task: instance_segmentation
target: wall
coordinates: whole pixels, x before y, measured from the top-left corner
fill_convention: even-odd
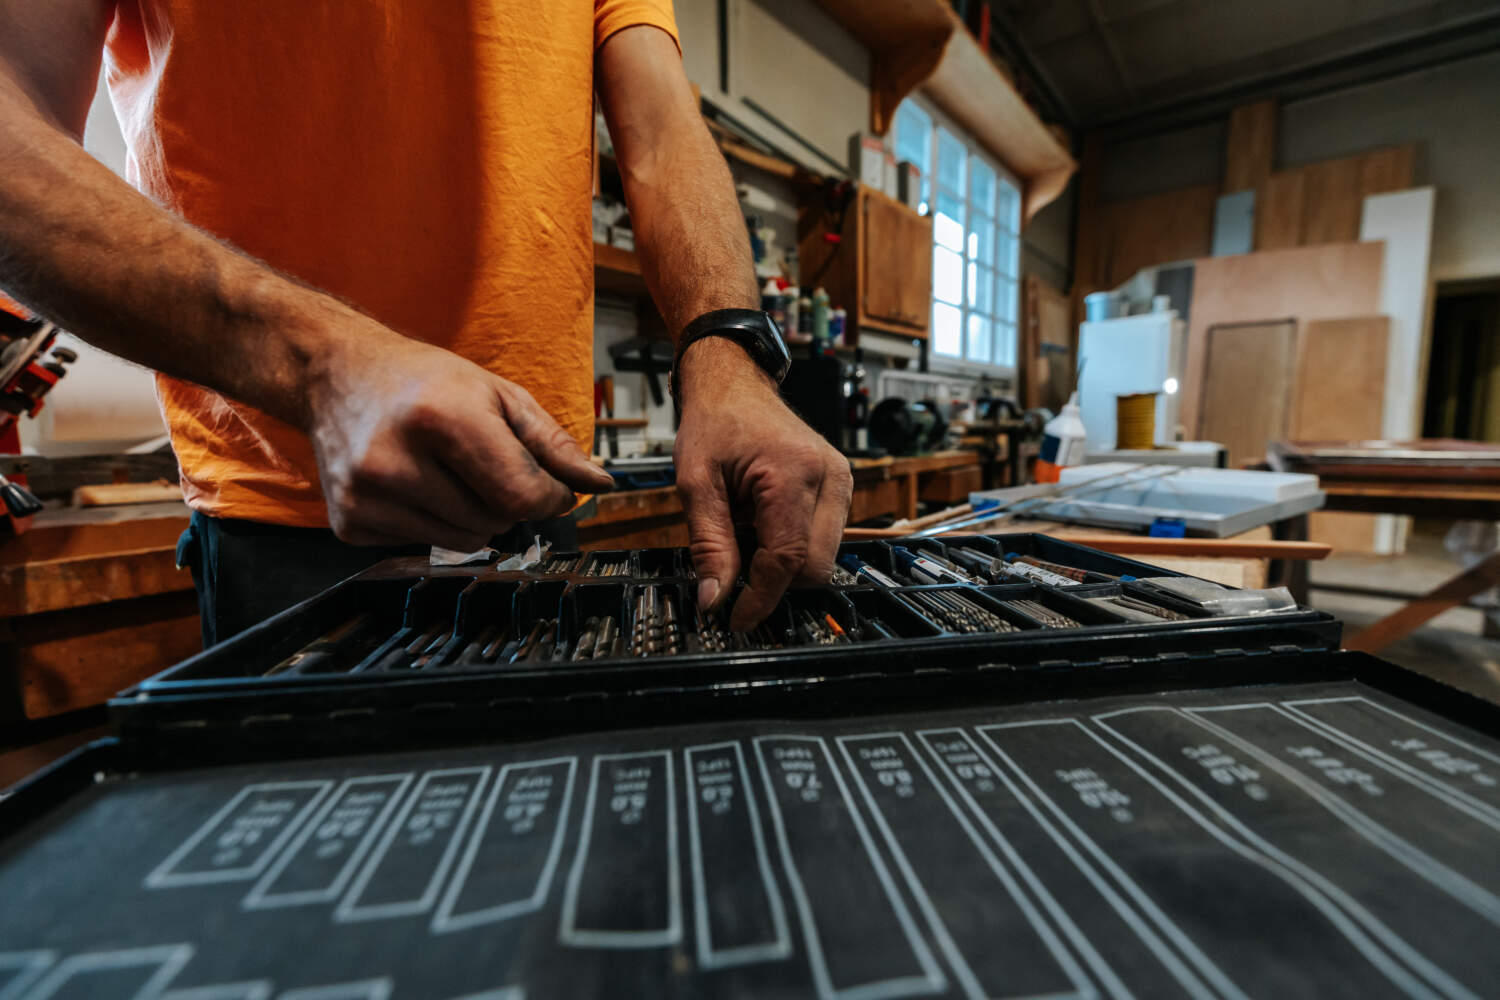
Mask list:
[[[1377,146],[1408,142],[1421,142],[1423,156],[1418,169],[1419,182],[1433,184],[1437,189],[1431,276],[1438,281],[1500,275],[1500,185],[1496,185],[1496,164],[1500,159],[1500,134],[1494,126],[1500,113],[1500,53],[1493,54],[1287,105],[1281,115],[1280,160],[1289,166],[1344,155]]]

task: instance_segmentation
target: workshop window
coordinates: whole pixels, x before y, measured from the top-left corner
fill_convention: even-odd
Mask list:
[[[922,172],[922,196],[919,210],[933,216],[933,292],[930,347],[933,358],[950,358],[974,364],[1014,368],[1017,346],[1020,198],[1018,187],[999,166],[958,131],[941,122],[935,114],[909,98],[898,107],[893,134],[896,158],[913,162]]]

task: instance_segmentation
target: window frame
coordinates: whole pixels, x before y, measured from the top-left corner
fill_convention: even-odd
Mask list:
[[[938,305],[954,306],[937,296],[936,268],[929,304],[928,361],[932,370],[1015,377],[1020,348],[1022,257],[1021,209],[1022,187],[1020,181],[938,108],[914,94],[904,100],[928,119],[927,158],[930,169],[924,171],[921,209],[936,222],[935,205],[939,192],[960,199],[964,212],[961,248],[959,252],[961,276],[959,295],[960,355],[941,353],[936,348],[935,312]],[[989,263],[969,255],[972,214],[981,208],[974,200],[972,162],[977,159],[995,175],[992,203],[983,217],[993,228]],[[971,315],[982,317],[990,322],[990,352],[992,359],[1004,324],[1008,322],[1013,340],[1010,362],[970,360],[969,328]],[[944,131],[965,148],[963,191],[958,193],[940,181],[939,151]],[[987,274],[993,290],[987,313],[971,306],[970,269]],[[1015,273],[1007,272],[1000,259],[1000,245],[1008,239],[1015,244]],[[1002,185],[1009,185],[1017,206],[1009,218],[1003,218],[998,208],[1002,202]],[[1002,277],[1011,283],[1012,295],[1007,309],[998,294]],[[932,256],[935,261],[940,244],[934,227]],[[893,123],[899,128],[899,111]]]

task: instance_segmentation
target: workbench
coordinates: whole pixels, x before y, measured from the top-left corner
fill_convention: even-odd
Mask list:
[[[0,655],[0,725],[23,718],[35,720],[102,703],[115,692],[201,649],[197,604],[190,573],[175,568],[175,546],[190,517],[185,504],[174,502],[107,508],[48,510],[38,515],[29,531],[0,545],[0,615],[5,633],[4,653]]]
[[[924,456],[851,460],[854,484],[849,523],[854,524],[881,517],[916,518],[920,502],[949,504],[965,502],[970,493],[984,488],[986,457],[969,450],[941,451]],[[597,497],[594,511],[579,520],[579,538],[582,549],[685,546],[688,536],[681,501],[674,486],[627,491]]]

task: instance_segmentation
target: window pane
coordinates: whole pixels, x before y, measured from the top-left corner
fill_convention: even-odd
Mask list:
[[[962,300],[963,264],[962,259],[958,254],[941,246],[936,246],[933,255],[933,294],[936,299],[958,305]]]
[[[961,195],[964,191],[965,164],[967,157],[967,149],[963,143],[946,129],[939,127],[936,172],[939,184],[954,193]]]
[[[999,182],[999,202],[996,214],[1002,227],[1013,232],[1018,232],[1020,227],[1020,201],[1018,189],[1002,178]]]
[[[917,165],[925,179],[930,173],[932,125],[930,116],[911,101],[904,101],[898,107],[895,124],[895,154],[898,160],[907,160]]]
[[[971,309],[984,314],[993,314],[994,272],[971,261],[967,266],[967,304]]]
[[[987,265],[994,265],[994,250],[995,228],[992,222],[986,219],[975,217],[971,219],[967,243],[967,252],[970,259],[976,259]]]
[[[975,314],[970,314],[968,318],[968,335],[966,345],[966,358],[971,361],[989,363],[992,356],[992,337],[991,324],[988,318]]]
[[[936,209],[934,217],[934,239],[936,243],[957,252],[962,252],[964,238],[963,223],[965,215],[962,203],[955,197],[939,192],[936,199]]]
[[[962,344],[962,320],[961,311],[956,307],[940,303],[934,303],[932,315],[932,348],[935,353],[961,358]]]
[[[1010,276],[1015,276],[1018,272],[1018,255],[1019,243],[1016,236],[1002,231],[997,234],[997,244],[994,262],[1000,272]]]
[[[1016,328],[1014,324],[1008,323],[998,323],[995,330],[995,346],[993,359],[996,364],[1014,366],[1016,353]]]
[[[993,311],[1000,320],[1014,322],[1017,316],[1017,283],[1001,276],[996,283],[996,307]]]
[[[993,216],[995,211],[994,206],[996,173],[981,159],[976,155],[970,159],[970,181],[969,200],[970,204],[984,214]]]

